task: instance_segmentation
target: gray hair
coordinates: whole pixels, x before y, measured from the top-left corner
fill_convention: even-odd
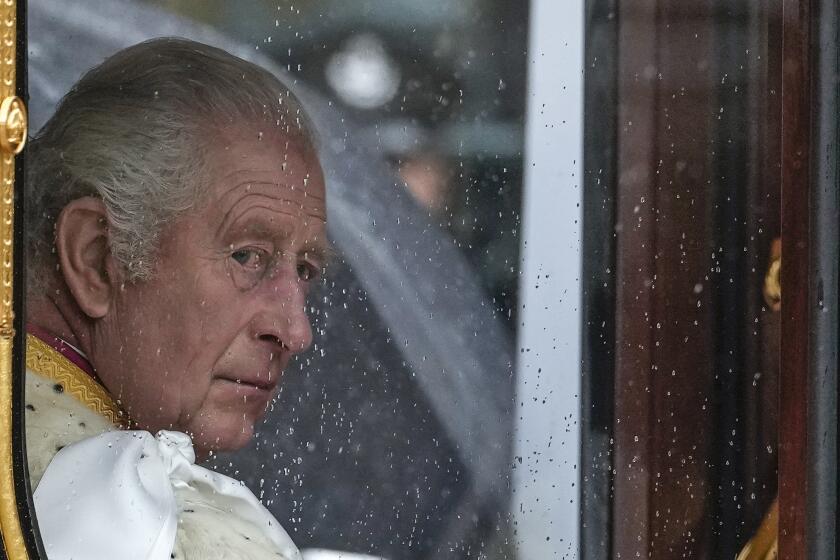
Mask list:
[[[266,70],[217,48],[184,39],[164,38],[147,41],[120,51],[83,76],[60,103],[55,113],[34,138],[28,147],[26,191],[30,288],[43,278],[46,266],[55,266],[55,222],[62,209],[72,200],[87,196],[99,197],[106,206],[111,254],[126,268],[130,280],[149,279],[153,268],[157,246],[163,227],[202,201],[206,155],[218,133],[247,124],[256,125],[267,134],[277,131],[296,145],[314,147],[314,136],[299,103],[286,86]]]

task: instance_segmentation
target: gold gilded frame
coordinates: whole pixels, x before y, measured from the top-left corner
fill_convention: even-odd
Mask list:
[[[20,496],[23,486],[15,481],[15,453],[14,448],[15,408],[13,355],[15,331],[13,323],[15,315],[15,303],[13,295],[14,251],[14,209],[15,157],[23,148],[27,135],[27,116],[23,101],[15,96],[17,89],[17,66],[18,2],[14,0],[0,0],[0,187],[0,530],[6,557],[12,560],[30,559],[20,516],[20,504],[28,502],[29,496]]]

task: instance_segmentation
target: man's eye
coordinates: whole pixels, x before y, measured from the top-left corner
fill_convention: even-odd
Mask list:
[[[251,249],[242,249],[234,251],[231,255],[232,259],[245,268],[254,270],[261,269],[265,264],[265,256],[262,251]]]
[[[304,281],[310,281],[316,279],[319,275],[319,269],[315,266],[310,263],[306,262],[302,262],[297,265],[297,273],[299,278]]]

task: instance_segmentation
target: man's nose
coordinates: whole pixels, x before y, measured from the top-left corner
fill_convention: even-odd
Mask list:
[[[302,352],[311,346],[313,338],[312,331],[308,315],[306,311],[306,283],[295,276],[282,275],[282,278],[277,278],[263,289],[260,304],[260,310],[257,314],[254,326],[256,336],[261,339],[271,341],[276,343],[286,350],[295,353]]]

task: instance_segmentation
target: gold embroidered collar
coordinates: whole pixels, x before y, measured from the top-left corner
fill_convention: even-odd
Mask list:
[[[127,428],[129,423],[127,415],[113,399],[106,389],[84,371],[50,345],[31,334],[27,334],[26,341],[26,367],[42,376],[55,382],[61,389],[75,398],[90,410],[105,417],[119,428]]]

